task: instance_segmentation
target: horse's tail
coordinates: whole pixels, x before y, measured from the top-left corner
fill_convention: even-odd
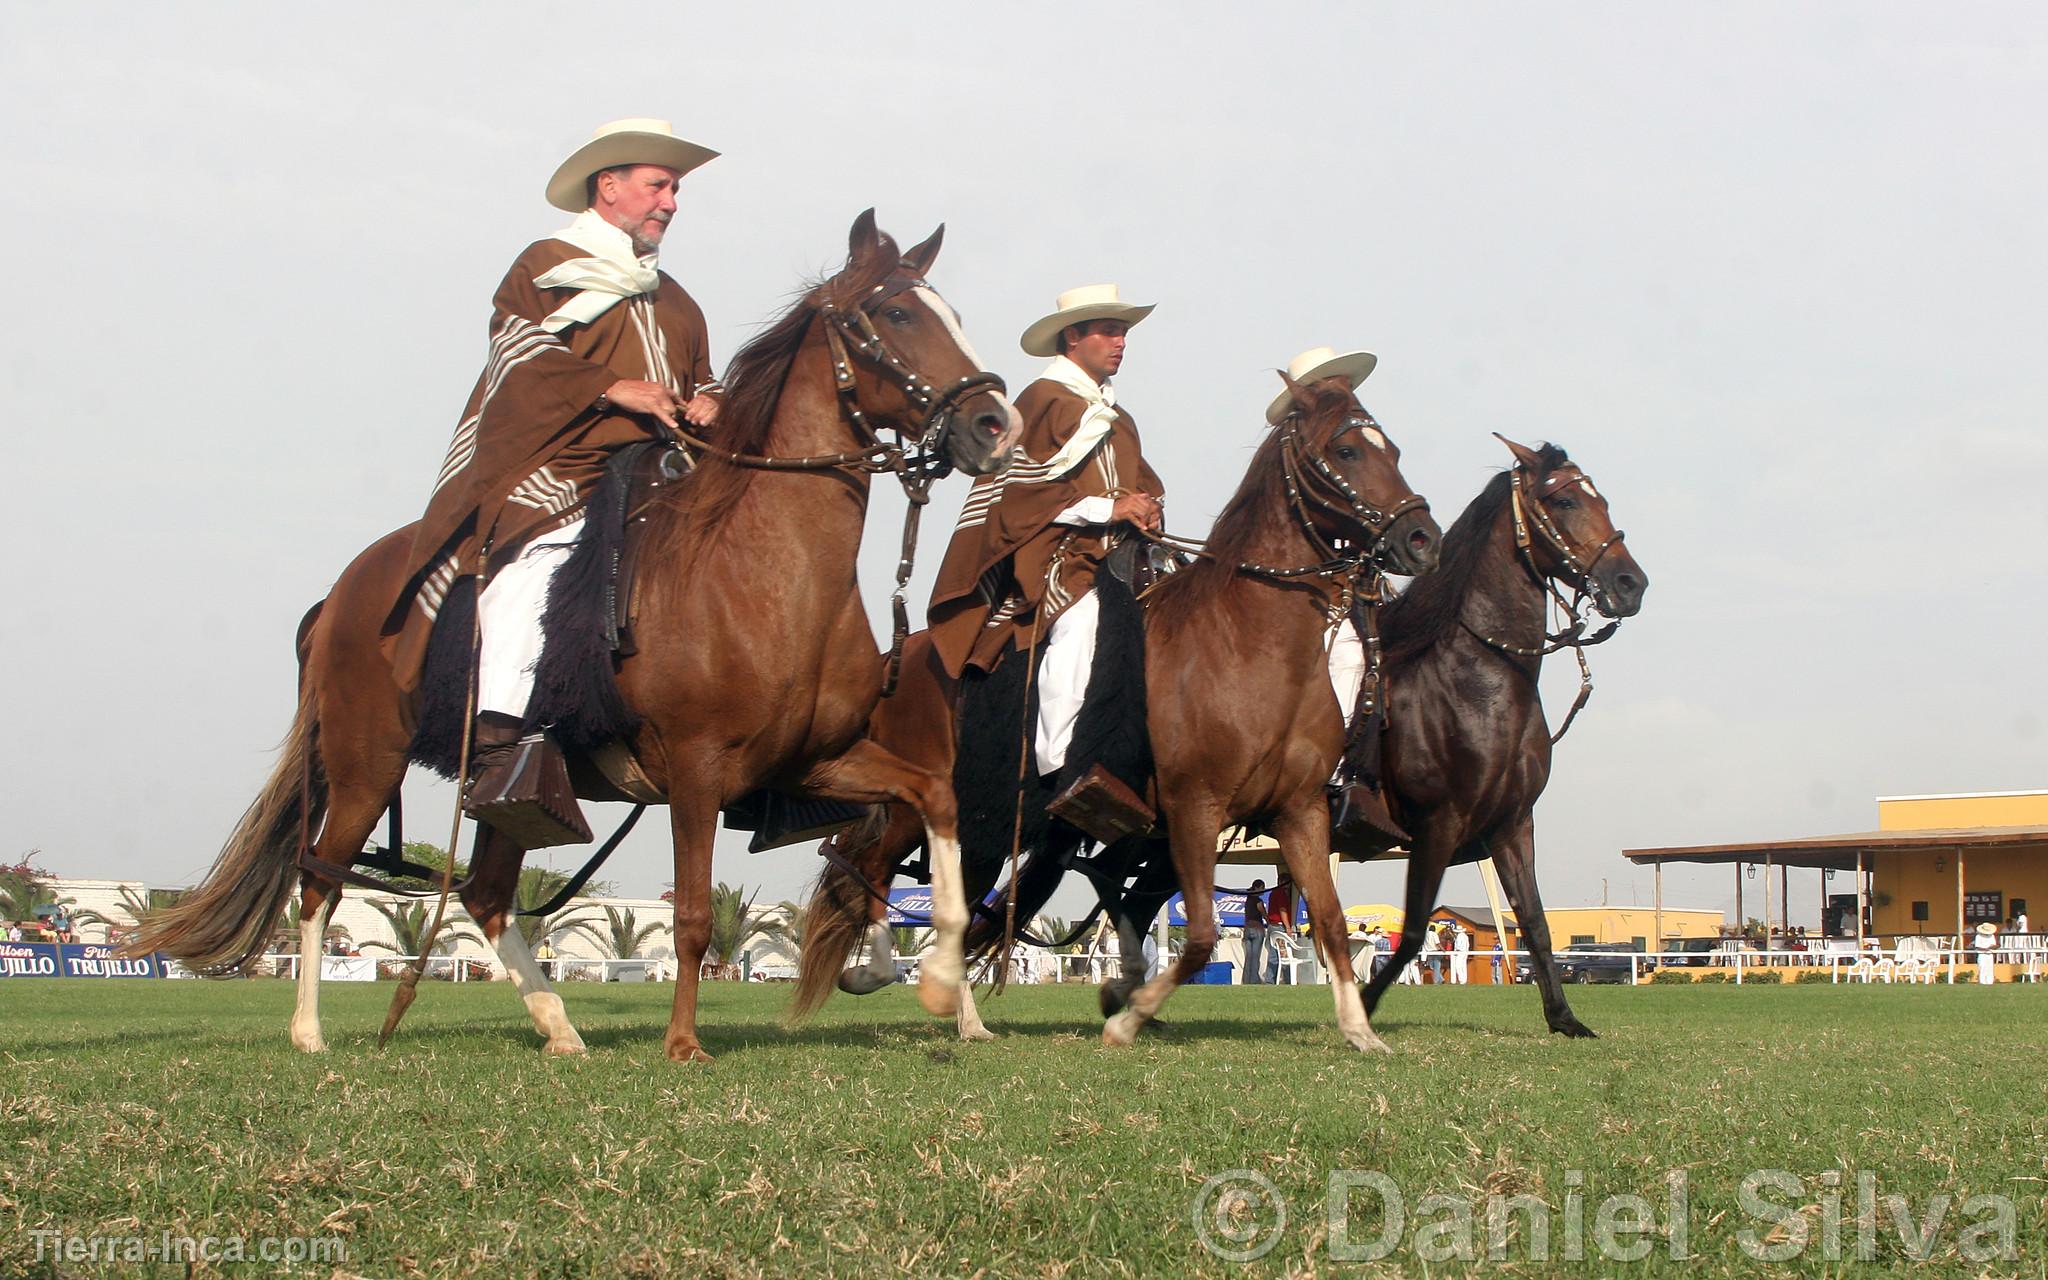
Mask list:
[[[199,973],[218,974],[233,971],[260,952],[273,933],[296,877],[301,834],[315,830],[327,804],[327,786],[315,753],[316,710],[310,693],[302,690],[297,714],[271,775],[234,830],[205,880],[170,906],[148,913],[136,935],[122,949],[131,956],[164,951]]]
[[[869,893],[856,876],[838,861],[827,861],[807,912],[797,978],[786,1021],[793,1025],[813,1015],[831,996],[840,975],[855,950],[868,923]],[[890,818],[887,805],[873,805],[864,819],[848,832],[843,854],[849,860],[870,849],[883,838]]]

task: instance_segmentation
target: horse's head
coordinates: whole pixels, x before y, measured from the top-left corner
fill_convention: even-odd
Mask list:
[[[1518,541],[1537,572],[1590,594],[1600,611],[1615,619],[1634,616],[1640,609],[1648,577],[1623,543],[1624,534],[1613,526],[1606,499],[1581,469],[1553,444],[1536,451],[1496,434],[1517,459],[1514,494]]]
[[[850,232],[848,265],[818,288],[813,299],[827,321],[836,383],[859,432],[885,428],[972,475],[988,474],[1005,466],[1021,432],[1021,419],[998,376],[987,371],[961,331],[957,315],[924,278],[943,240],[943,226],[906,253],[876,227],[872,209],[858,216]]]
[[[1409,576],[1427,573],[1436,567],[1442,534],[1423,499],[1413,491],[1399,469],[1400,450],[1360,403],[1346,378],[1332,376],[1305,385],[1282,373],[1293,408],[1279,424],[1289,468],[1290,497],[1297,509],[1328,538],[1367,550],[1375,562],[1388,571]]]

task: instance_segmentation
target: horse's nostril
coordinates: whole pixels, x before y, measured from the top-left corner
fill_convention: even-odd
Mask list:
[[[1431,548],[1432,540],[1426,531],[1418,529],[1411,532],[1408,539],[1410,550],[1418,555]]]
[[[1616,585],[1621,592],[1632,594],[1639,590],[1640,586],[1639,580],[1635,576],[1627,574],[1617,576]]]
[[[1004,426],[1004,420],[998,415],[991,413],[984,413],[977,416],[974,420],[974,428],[982,434],[992,438],[1000,435]]]

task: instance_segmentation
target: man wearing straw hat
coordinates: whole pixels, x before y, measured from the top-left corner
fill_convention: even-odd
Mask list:
[[[490,770],[509,764],[520,738],[541,644],[540,623],[552,571],[566,558],[581,530],[584,504],[613,451],[661,435],[682,420],[703,427],[715,419],[720,391],[712,376],[705,318],[697,303],[657,265],[658,250],[677,210],[677,182],[718,153],[675,135],[668,121],[638,118],[607,123],[559,166],[545,188],[547,201],[575,218],[559,232],[526,248],[511,265],[494,297],[488,360],[467,403],[412,546],[413,573],[394,611],[393,660],[402,686],[416,686],[433,620],[457,578],[481,574],[478,610],[481,633],[473,794],[485,792]]]
[[[967,667],[993,672],[1013,649],[1037,648],[1039,713],[1033,743],[1036,771],[1045,776],[1063,766],[1091,673],[1099,611],[1093,587],[1097,570],[1132,527],[1156,531],[1161,525],[1163,484],[1144,459],[1134,419],[1120,404],[1110,379],[1121,368],[1128,331],[1154,309],[1122,300],[1115,283],[1074,288],[1060,295],[1054,311],[1029,325],[1020,342],[1026,354],[1051,358],[1051,364],[1015,400],[1025,424],[1018,454],[1006,471],[977,481],[966,502],[940,570],[928,612],[932,642],[948,673],[957,679]]]

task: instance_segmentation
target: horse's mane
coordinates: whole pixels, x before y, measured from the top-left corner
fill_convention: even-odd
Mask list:
[[[1412,658],[1435,646],[1456,628],[1464,604],[1472,590],[1494,522],[1509,499],[1513,468],[1495,474],[1444,535],[1437,570],[1416,578],[1406,590],[1388,605],[1381,621],[1387,661]],[[1536,482],[1569,460],[1563,449],[1547,443],[1537,453],[1543,469]]]
[[[1236,575],[1238,565],[1252,558],[1251,549],[1271,510],[1285,510],[1284,468],[1280,454],[1282,433],[1278,427],[1267,428],[1239,486],[1220,513],[1205,544],[1209,557],[1168,578],[1150,603],[1150,613],[1162,625],[1173,627],[1208,609]],[[1326,382],[1300,389],[1313,399],[1310,421],[1353,402],[1351,390]]]
[[[766,326],[734,355],[725,375],[726,395],[708,441],[716,450],[757,455],[766,455],[783,387],[825,301],[844,306],[881,283],[899,269],[901,256],[893,239],[881,233],[879,246],[861,263],[852,261],[832,276],[806,283],[786,313]],[[673,549],[686,555],[712,541],[760,469],[704,456],[689,481],[673,490],[668,506],[673,517],[672,534],[686,543]]]

